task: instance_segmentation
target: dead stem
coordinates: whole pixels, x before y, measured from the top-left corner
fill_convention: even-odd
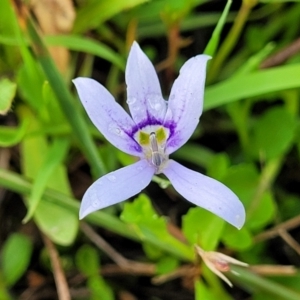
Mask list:
[[[287,231],[297,227],[300,226],[300,215],[299,215],[276,226],[270,229],[255,236],[255,239],[254,237],[255,242],[260,242],[273,238],[277,237],[279,234],[280,230],[287,230]]]
[[[261,63],[260,67],[261,69],[268,68],[283,64],[283,63],[291,57],[300,52],[300,37],[293,42],[282,49],[278,52],[268,58]]]
[[[127,273],[144,273],[153,275],[155,272],[155,264],[143,263],[129,260],[124,257],[111,246],[86,223],[82,222],[80,225],[81,229],[90,240],[100,249],[104,252],[122,269]]]
[[[299,244],[286,230],[280,229],[279,232],[280,237],[295,251],[299,256],[300,254],[300,246]]]
[[[293,266],[287,265],[288,266],[282,265],[252,265],[248,268],[252,271],[258,274],[266,276],[291,276],[296,274],[297,273],[297,269]]]
[[[151,282],[154,284],[159,285],[172,280],[182,277],[195,277],[199,275],[199,268],[193,265],[184,265],[173,271],[169,273],[161,275],[156,276],[152,278]]]
[[[59,300],[71,300],[70,292],[69,289],[67,281],[59,258],[59,255],[55,246],[53,243],[46,235],[42,234],[42,237],[45,245],[49,253],[50,258],[52,267],[58,295]]]

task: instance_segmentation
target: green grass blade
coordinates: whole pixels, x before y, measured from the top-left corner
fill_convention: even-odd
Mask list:
[[[228,15],[232,2],[232,0],[228,0],[220,18],[213,32],[212,36],[209,41],[204,51],[204,55],[205,54],[212,56],[214,55],[219,44],[220,36],[223,28],[226,22],[226,19]]]
[[[106,173],[106,169],[102,159],[101,159],[99,154],[92,139],[87,126],[75,103],[74,99],[64,82],[62,77],[49,54],[41,38],[35,28],[31,19],[28,23],[29,34],[33,42],[36,55],[57,98],[58,99],[62,109],[70,123],[82,149],[88,159],[94,174],[97,177]]]
[[[91,54],[102,58],[114,64],[124,71],[125,69],[125,62],[120,55],[115,52],[110,48],[104,44],[101,43],[95,40],[77,35],[58,35],[56,36],[46,36],[45,39],[46,44],[50,46],[62,46],[75,51],[79,51]]]
[[[270,280],[262,277],[250,271],[249,269],[236,266],[231,266],[231,268],[234,272],[230,273],[230,278],[234,279],[242,285],[249,288],[259,290],[266,292],[271,295],[273,295],[283,300],[300,300],[300,293],[286,287]]]
[[[300,82],[299,78],[300,70],[300,64],[293,64],[295,65],[290,65],[278,67],[267,70],[262,70],[247,74],[243,74],[239,76],[235,77],[234,76],[229,79],[217,84],[210,86],[206,88],[205,96],[204,109],[207,110],[235,101],[257,96],[263,95],[268,93],[300,87]]]

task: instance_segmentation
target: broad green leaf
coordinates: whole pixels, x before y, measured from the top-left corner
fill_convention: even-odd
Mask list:
[[[1,256],[2,275],[3,275],[6,285],[11,286],[17,282],[27,269],[30,262],[32,251],[32,244],[29,238],[22,234],[17,233],[13,233],[8,238],[3,246]]]
[[[49,46],[62,46],[74,51],[79,51],[91,54],[102,58],[118,66],[121,70],[125,70],[125,62],[123,58],[118,54],[106,45],[95,40],[85,37],[78,35],[60,35],[56,36],[48,36],[44,39]]]
[[[38,226],[51,240],[60,245],[65,246],[72,244],[77,235],[79,223],[77,214],[61,205],[57,205],[42,199],[39,204],[34,214],[34,219]],[[66,180],[65,171],[67,170],[58,168],[58,170],[56,173],[56,180]]]
[[[77,214],[67,209],[41,199],[34,213],[34,218],[39,228],[52,240],[56,243],[62,245],[68,245],[72,243],[76,236],[79,223]],[[49,150],[47,139],[45,136],[37,135],[25,137],[21,144],[21,154],[22,170],[26,177],[33,179],[39,174],[40,169],[43,164],[45,159],[45,155]],[[71,195],[71,189],[69,185],[67,171],[63,165],[59,165],[50,177],[47,186],[63,193],[67,195]],[[19,112],[20,119],[27,118],[31,118],[30,129],[33,131],[38,130],[40,125],[38,121],[28,109],[24,107],[20,107]]]
[[[206,251],[214,250],[217,246],[221,237],[224,225],[224,221],[220,218],[205,210],[199,207],[195,207],[190,209],[187,214],[183,216],[182,221],[183,219],[182,228],[183,232],[191,245],[198,244]]]
[[[220,36],[223,28],[226,22],[226,19],[228,15],[232,2],[232,0],[227,0],[226,6],[225,7],[220,18],[206,47],[203,53],[212,56],[214,55],[219,44]]]
[[[235,76],[206,88],[204,107],[205,110],[212,109],[231,102],[240,100],[251,97],[260,96],[265,94],[293,88],[299,88],[300,86],[299,76],[300,72],[300,64],[293,64],[284,66],[276,67],[266,70],[261,70],[245,74],[235,77]]]
[[[32,192],[28,198],[28,210],[26,215],[22,223],[29,221],[33,215],[41,199],[41,198],[51,176],[65,157],[69,146],[69,141],[65,138],[56,138],[53,143],[49,148],[47,153],[45,153],[45,157],[44,161],[40,167],[33,184]]]
[[[252,236],[248,229],[245,227],[239,230],[237,230],[231,226],[227,225],[229,226],[226,226],[222,236],[222,241],[228,248],[241,251],[249,249],[252,245],[253,243]]]
[[[24,119],[18,127],[16,127],[0,126],[0,146],[3,147],[9,147],[13,146],[17,144],[22,140],[25,135],[30,121],[28,119]]]
[[[75,257],[76,261],[76,265],[79,270],[86,276],[88,277],[96,275],[98,275],[100,266],[100,262],[99,257],[97,250],[93,247],[87,244],[86,244],[82,246],[81,246],[77,252]]]
[[[260,117],[254,126],[250,142],[251,146],[250,152],[257,158],[260,157],[267,160],[277,157],[282,154],[290,148],[292,144],[295,133],[296,125],[297,125],[296,121],[290,113],[282,106],[278,106],[270,109]]]
[[[15,96],[17,87],[16,83],[13,82],[6,78],[2,78],[1,80],[0,78],[0,114],[4,115],[7,113],[11,106],[13,100]]]

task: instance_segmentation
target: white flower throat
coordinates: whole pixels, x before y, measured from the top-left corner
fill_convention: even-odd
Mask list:
[[[150,125],[137,132],[135,136],[136,141],[142,146],[145,156],[148,160],[156,169],[156,174],[162,173],[161,172],[165,162],[167,161],[168,157],[165,152],[166,141],[169,135],[169,131],[168,129],[158,125]]]

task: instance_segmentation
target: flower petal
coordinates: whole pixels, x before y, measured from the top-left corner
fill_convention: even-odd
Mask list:
[[[108,92],[106,88],[93,79],[87,78],[76,78],[73,82],[75,85],[81,101],[85,109],[91,120],[108,141],[116,147],[129,154],[137,156],[141,156],[142,152],[141,147],[137,143],[130,135],[132,129],[135,125],[133,121],[123,108],[115,101],[112,95]]]
[[[206,55],[198,55],[188,60],[181,68],[179,76],[175,81],[171,90],[166,117],[164,122],[166,126],[173,123],[175,127],[174,130],[175,134],[171,136],[167,144],[167,154],[170,154],[182,146],[190,137],[194,131],[199,121],[199,119],[202,113],[205,80],[206,74],[206,65],[210,57]]]
[[[240,229],[243,225],[245,221],[245,211],[243,205],[235,194],[231,190],[221,183],[216,180],[189,169],[181,165],[173,160],[169,160],[163,172],[171,182],[176,191],[188,200],[198,206],[202,207],[215,214],[234,226]]]
[[[160,85],[155,69],[151,62],[135,41],[132,46],[128,57],[125,76],[126,76],[127,92],[127,101],[132,117],[136,124],[143,122],[149,118],[163,121],[166,110],[166,103],[162,96]]]
[[[84,218],[87,215],[95,211],[120,202],[125,200],[135,195],[145,188],[150,182],[154,174],[155,170],[148,162],[147,160],[140,160],[140,161],[110,173],[100,178],[90,186],[84,195],[81,205],[79,215],[80,219]]]

